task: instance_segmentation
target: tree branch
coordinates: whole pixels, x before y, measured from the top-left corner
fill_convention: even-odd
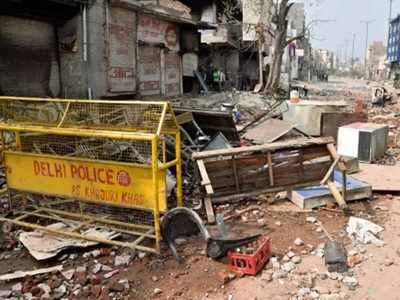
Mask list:
[[[305,38],[305,34],[304,33],[302,34],[297,36],[289,39],[285,42],[285,46],[287,46],[293,42],[297,40],[299,40]]]

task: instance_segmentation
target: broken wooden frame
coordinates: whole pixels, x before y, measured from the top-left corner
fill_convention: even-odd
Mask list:
[[[337,202],[341,205],[345,205],[346,191],[346,183],[343,184],[343,191],[341,196],[333,181],[333,171],[338,163],[345,176],[345,169],[336,152],[332,138],[313,138],[288,141],[255,146],[193,153],[192,157],[197,163],[202,185],[205,191],[205,205],[208,221],[214,224],[215,218],[212,205],[256,196],[263,193],[284,191],[307,186],[319,185],[323,180],[327,183]]]

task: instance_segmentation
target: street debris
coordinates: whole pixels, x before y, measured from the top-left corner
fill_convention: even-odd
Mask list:
[[[322,114],[329,112],[345,112],[348,107],[348,103],[344,101],[319,101],[311,100],[309,101],[302,101],[294,104],[287,100],[288,110],[283,113],[283,120],[295,124],[297,128],[306,134],[310,136],[322,136]]]
[[[329,273],[330,272],[343,273],[347,272],[347,253],[342,243],[331,241],[327,243],[326,242],[324,250],[325,264],[327,265]]]
[[[331,192],[327,186],[317,186],[313,187],[310,187],[295,189],[288,193],[288,198],[294,203],[298,206],[303,209],[311,209],[320,207],[335,202],[335,200]],[[359,180],[354,179],[352,176],[346,176],[346,201],[348,202],[360,200],[366,200],[372,198],[372,188],[370,184]],[[343,176],[341,172],[335,170],[334,174],[334,178],[335,184],[338,190],[343,190]]]
[[[271,253],[271,243],[270,239],[266,236],[261,236],[247,244],[236,247],[232,250],[228,252],[229,269],[230,271],[242,274],[255,275],[262,269],[268,261],[270,257]]]
[[[28,250],[33,257],[38,260],[45,260],[57,256],[62,251],[69,248],[85,248],[99,244],[98,242],[88,241],[63,237],[57,235],[41,232],[43,231],[33,231],[31,232],[21,232],[19,236],[20,241]],[[92,228],[82,233],[83,236],[89,236],[101,238],[108,238],[113,239],[117,238],[120,234],[108,230]],[[73,231],[75,227],[70,227],[63,223],[54,223],[46,227],[50,230],[62,230]]]
[[[392,280],[399,270],[398,225],[400,221],[400,106],[399,39],[400,16],[390,17],[387,44],[378,40],[366,45],[365,57],[348,57],[348,43],[336,53],[328,49],[332,42],[317,50],[311,37],[319,23],[330,22],[335,13],[333,4],[325,19],[309,19],[327,5],[321,2],[316,6],[287,0],[277,1],[234,0],[210,1],[147,0],[73,1],[60,0],[32,1],[3,0],[5,8],[0,14],[0,155],[0,299],[100,299],[217,299],[240,300],[275,299],[308,300],[390,299],[399,295],[400,289]],[[360,54],[355,42],[358,31],[353,34],[353,53]],[[358,12],[355,6],[349,10],[354,20]],[[343,38],[342,34],[333,35],[329,39]]]
[[[393,98],[393,95],[388,92],[386,88],[382,86],[383,87],[379,87],[373,88],[372,99],[372,105],[377,106],[385,107],[388,104],[390,104]]]
[[[381,233],[384,229],[380,226],[369,221],[364,219],[354,217],[350,217],[346,230],[347,234],[354,240],[363,244],[369,244],[371,243],[381,248],[385,243],[379,237],[379,233]]]
[[[268,119],[253,127],[246,129],[246,132],[241,136],[245,139],[255,144],[259,144],[260,145],[273,142],[291,139],[295,139],[305,137],[305,134],[299,130],[292,124],[288,122],[277,119]]]
[[[295,239],[294,243],[296,246],[300,246],[304,245],[304,241],[302,239],[298,238],[296,238],[296,241]]]
[[[114,266],[118,267],[123,266],[128,266],[132,259],[132,256],[130,255],[118,255],[120,256],[116,256],[114,260]]]
[[[49,273],[55,272],[64,270],[63,269],[63,265],[59,265],[53,267],[40,269],[29,271],[17,271],[13,273],[0,275],[0,281],[7,281],[11,280],[20,279],[28,276],[32,276]]]
[[[264,193],[284,191],[289,187],[306,186],[314,182],[322,180],[331,165],[330,153],[327,147],[333,140],[329,138],[321,138],[317,139],[304,139],[254,146],[194,153],[193,158],[197,163],[201,179],[201,183],[205,190],[204,198],[208,221],[214,224],[215,218],[212,204],[221,203],[253,197]],[[302,164],[292,164],[293,156],[297,157]],[[307,155],[302,154],[307,151]],[[290,169],[290,173],[286,172]]]
[[[359,122],[340,127],[338,133],[338,154],[357,158],[361,161],[368,162],[374,162],[383,157],[384,157],[387,150],[387,146],[389,127],[386,125],[382,125],[370,123],[363,123]]]

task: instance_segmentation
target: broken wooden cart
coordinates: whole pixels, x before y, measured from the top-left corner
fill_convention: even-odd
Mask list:
[[[200,152],[194,153],[193,158],[197,163],[202,185],[205,193],[204,202],[209,223],[216,222],[212,205],[256,196],[263,193],[283,191],[303,187],[326,183],[337,201],[342,206],[346,206],[346,169],[336,152],[332,138],[312,138],[273,143],[255,146]],[[343,191],[341,195],[332,179],[334,169],[338,164],[343,174]]]

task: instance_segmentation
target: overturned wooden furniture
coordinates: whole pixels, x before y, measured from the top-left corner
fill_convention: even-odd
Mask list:
[[[214,223],[215,219],[212,204],[228,202],[255,196],[263,193],[284,191],[302,187],[317,185],[322,182],[327,183],[337,201],[341,206],[345,205],[346,185],[344,182],[342,196],[333,183],[333,169],[338,165],[345,176],[345,169],[338,156],[333,145],[333,138],[313,138],[274,143],[257,146],[235,148],[194,153],[193,158],[197,163],[201,179],[201,184],[204,188],[205,195],[204,199],[209,223]]]

